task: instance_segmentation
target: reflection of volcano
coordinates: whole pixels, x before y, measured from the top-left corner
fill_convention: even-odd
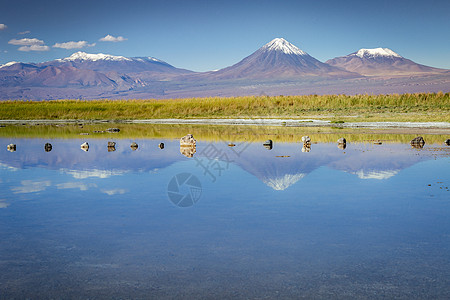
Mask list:
[[[263,178],[262,181],[267,185],[275,190],[284,190],[290,186],[294,184],[301,179],[307,175],[305,174],[285,174],[284,176],[275,178]]]
[[[301,153],[302,144],[291,144],[283,143],[275,144],[271,151],[266,151],[260,143],[250,145],[234,162],[246,171],[255,176],[267,185],[275,190],[284,190],[291,186],[319,167],[327,164],[331,160],[337,159],[338,151],[330,151],[326,157],[321,151],[313,151],[309,153]],[[290,156],[288,157],[279,157],[281,156]]]
[[[230,163],[238,166],[245,171],[255,176],[269,187],[275,190],[280,191],[287,189],[318,168],[323,167],[353,174],[361,179],[369,180],[378,179],[388,179],[394,176],[402,170],[413,165],[417,162],[432,158],[423,151],[421,156],[407,144],[385,144],[381,146],[368,144],[357,144],[349,143],[345,151],[338,149],[334,143],[312,145],[311,152],[305,153],[301,151],[302,144],[280,143],[275,142],[273,149],[268,152],[261,143],[251,143],[238,155],[225,143],[217,142],[214,146],[218,153],[226,153]],[[138,150],[134,151],[130,148],[131,140],[117,140],[116,152],[107,152],[107,140],[101,140],[95,139],[89,140],[90,148],[89,152],[80,151],[79,146],[84,140],[51,140],[53,147],[52,152],[45,152],[42,146],[48,141],[40,139],[25,139],[16,141],[19,147],[17,152],[0,151],[0,168],[13,171],[20,169],[37,167],[56,170],[72,175],[75,179],[96,178],[103,178],[135,172],[150,172],[168,167],[179,161],[189,161],[193,168],[197,167],[195,161],[185,157],[179,153],[179,140],[144,140],[138,141],[139,146]],[[199,141],[195,156],[208,160],[208,154],[204,152],[210,143]],[[162,150],[157,147],[161,141],[167,146]],[[10,140],[0,139],[4,144],[8,144]]]
[[[400,170],[395,170],[375,171],[370,171],[360,170],[356,172],[352,172],[352,173],[357,175],[360,179],[380,179],[378,180],[386,179],[390,178],[396,175],[399,171]]]

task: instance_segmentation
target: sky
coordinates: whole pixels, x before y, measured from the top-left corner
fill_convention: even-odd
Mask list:
[[[150,56],[163,60],[176,67],[197,71],[206,71],[220,69],[236,63],[273,39],[279,37],[284,38],[312,56],[322,61],[352,53],[361,48],[386,47],[415,62],[431,66],[450,69],[450,0],[402,0],[378,1],[348,0],[283,1],[261,0],[256,1],[234,0],[222,1],[136,0],[80,1],[64,0],[0,0],[0,65],[10,61],[41,62],[69,56],[74,52],[101,53],[130,57]]]

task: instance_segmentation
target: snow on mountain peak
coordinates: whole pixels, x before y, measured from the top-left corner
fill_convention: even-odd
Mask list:
[[[0,65],[0,69],[6,67],[11,66],[19,62],[13,61],[10,62],[6,63],[2,65]]]
[[[362,58],[365,57],[396,57],[401,58],[401,56],[395,52],[387,48],[376,48],[372,49],[360,49],[355,55]]]
[[[307,55],[307,53],[301,50],[297,47],[282,38],[276,38],[264,46],[263,47],[262,49],[268,51],[281,51],[286,54],[303,55]]]
[[[74,53],[69,57],[62,59],[65,61],[73,61],[77,60],[92,61],[106,60],[107,61],[131,61],[131,59],[123,56],[116,56],[105,54],[100,53],[96,54],[91,54],[80,51],[75,53]]]

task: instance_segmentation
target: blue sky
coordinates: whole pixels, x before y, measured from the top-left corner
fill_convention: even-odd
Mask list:
[[[406,1],[386,0],[372,1],[335,1],[327,0],[305,1],[244,1],[202,1],[173,0],[159,1],[117,1],[7,0],[0,0],[0,64],[11,61],[40,62],[65,57],[77,51],[128,56],[152,56],[163,60],[177,67],[200,71],[214,70],[234,64],[274,38],[283,37],[309,54],[322,61],[354,52],[361,48],[388,47],[403,56],[422,64],[450,69],[450,0]],[[107,35],[117,38],[122,37],[121,41],[99,41]]]

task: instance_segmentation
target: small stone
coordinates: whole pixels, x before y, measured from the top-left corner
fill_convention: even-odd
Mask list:
[[[116,143],[114,142],[110,142],[109,140],[108,145],[108,147],[115,147]]]
[[[425,139],[424,141],[423,137],[419,136],[417,137],[413,139],[412,139],[410,143],[413,148],[416,148],[420,149],[424,147],[423,146],[425,145]]]
[[[373,141],[373,144],[377,145],[381,145],[383,143],[381,141],[377,140],[378,141]]]
[[[157,146],[161,149],[164,149],[164,143],[161,143]]]
[[[15,152],[16,150],[16,145],[14,144],[10,144],[7,146],[7,150],[11,152]]]
[[[268,140],[264,142],[263,145],[267,150],[271,150],[273,147],[273,142],[272,140]]]
[[[89,149],[89,144],[87,142],[83,142],[85,143],[81,144],[81,146],[80,146],[82,150],[87,152]]]
[[[229,143],[228,146],[230,147],[234,147],[237,146],[233,143]]]
[[[445,142],[446,145],[449,146],[450,146],[450,139],[447,139]]]
[[[303,136],[302,139],[303,144],[310,144],[311,142],[311,140],[309,136]]]
[[[344,138],[339,138],[337,142],[339,144],[346,144],[346,139]]]
[[[190,147],[193,146],[195,147],[196,145],[196,141],[192,134],[187,134],[187,135],[181,138],[180,141],[180,146],[186,146]]]
[[[130,146],[130,148],[134,151],[138,149],[138,144],[134,142],[132,142]]]
[[[45,152],[50,152],[52,149],[52,145],[50,143],[46,143],[44,147]]]
[[[311,145],[309,144],[304,144],[302,148],[302,152],[310,152],[311,150]]]

